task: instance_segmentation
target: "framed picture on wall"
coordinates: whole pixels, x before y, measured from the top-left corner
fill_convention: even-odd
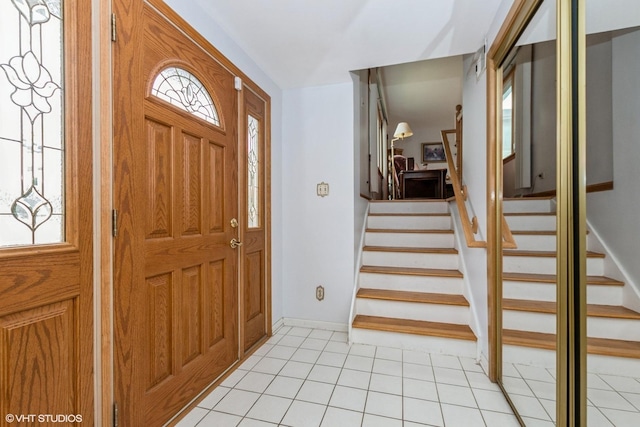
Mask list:
[[[442,162],[446,161],[444,148],[442,142],[429,142],[425,143],[422,143],[422,163]]]

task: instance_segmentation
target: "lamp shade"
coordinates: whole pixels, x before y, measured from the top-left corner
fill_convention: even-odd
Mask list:
[[[400,122],[397,126],[397,127],[394,134],[394,138],[402,138],[409,137],[413,135],[413,133],[407,122]]]

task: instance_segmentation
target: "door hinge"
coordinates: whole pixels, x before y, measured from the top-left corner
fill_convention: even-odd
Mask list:
[[[114,402],[113,407],[113,427],[118,427],[118,407],[117,402]]]
[[[118,233],[118,211],[114,209],[113,211],[112,209],[112,233],[113,237],[117,237]]]
[[[117,14],[113,13],[111,15],[111,41],[114,42],[116,41],[116,15]]]

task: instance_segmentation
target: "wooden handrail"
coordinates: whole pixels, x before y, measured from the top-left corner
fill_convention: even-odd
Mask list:
[[[444,130],[441,131],[441,137],[444,148],[448,166],[449,174],[451,180],[458,209],[460,213],[463,230],[468,247],[486,247],[486,242],[481,240],[476,240],[474,235],[478,233],[478,221],[476,216],[470,219],[466,206],[467,192],[466,186],[462,184],[458,168],[462,168],[461,161],[462,123],[462,115],[461,106],[456,106],[456,129]],[[518,247],[508,225],[503,212],[502,217],[502,228],[503,248],[513,249]],[[455,134],[458,149],[457,156],[457,161],[454,163],[449,142],[448,134]]]
[[[445,156],[447,160],[449,175],[453,186],[456,203],[461,219],[465,239],[468,247],[486,247],[486,241],[476,240],[474,234],[477,233],[477,217],[470,221],[465,201],[465,196],[458,175],[457,169],[454,163],[447,135],[451,133],[456,134],[456,129],[450,130],[442,130],[441,133],[442,142],[445,150]]]
[[[503,211],[502,216],[502,227],[503,249],[516,249],[517,245],[513,236],[506,220]]]

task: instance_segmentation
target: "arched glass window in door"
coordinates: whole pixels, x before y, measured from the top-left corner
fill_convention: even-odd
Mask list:
[[[63,94],[64,70],[63,21],[62,4],[60,0],[7,0],[0,3],[0,101],[0,247],[59,243],[65,241],[64,218],[65,203],[64,190],[64,121]]]
[[[216,126],[220,126],[220,122],[217,110],[210,95],[199,79],[189,72],[183,69],[175,67],[167,67],[156,76],[153,84],[151,94]]]

